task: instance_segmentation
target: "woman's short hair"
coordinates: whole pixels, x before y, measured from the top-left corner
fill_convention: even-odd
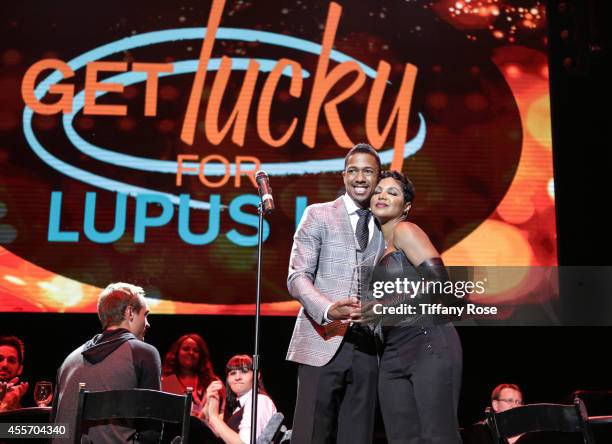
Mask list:
[[[405,176],[401,173],[397,171],[393,170],[386,170],[381,172],[379,180],[386,178],[392,178],[396,180],[401,183],[402,187],[402,191],[404,196],[405,203],[411,203],[415,196],[415,188],[412,182]]]

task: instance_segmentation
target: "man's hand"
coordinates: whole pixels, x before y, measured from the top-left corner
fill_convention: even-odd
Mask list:
[[[377,301],[370,301],[360,306],[359,309],[353,310],[350,315],[350,321],[353,322],[363,324],[373,323],[377,321],[382,317],[374,312],[374,306],[381,303]]]
[[[332,304],[328,311],[327,317],[333,321],[338,320],[342,321],[346,321],[350,320],[351,313],[355,311],[360,309],[360,304],[359,300],[355,297],[351,296],[340,300]]]
[[[27,382],[18,383],[19,379],[15,378],[8,382],[0,383],[0,411],[4,411],[13,410],[19,408],[21,398],[27,391],[29,386]]]
[[[9,389],[9,382],[0,382],[0,403],[4,398]]]

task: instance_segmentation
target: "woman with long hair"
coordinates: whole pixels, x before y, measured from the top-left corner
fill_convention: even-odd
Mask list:
[[[212,381],[220,381],[214,372],[207,345],[201,336],[193,332],[182,336],[173,343],[164,360],[162,370],[162,390],[168,392],[179,394],[184,394],[188,386],[193,388],[193,395],[192,414],[198,415],[206,402],[205,392]]]
[[[225,369],[226,376],[225,391],[221,381],[213,381],[206,390],[207,403],[202,412],[201,417],[209,426],[218,439],[227,444],[240,444],[250,442],[251,426],[251,407],[253,375],[253,362],[251,357],[246,355],[235,355],[228,362]],[[273,402],[266,392],[260,374],[257,380],[258,386],[256,436],[259,436],[272,416],[277,411]]]

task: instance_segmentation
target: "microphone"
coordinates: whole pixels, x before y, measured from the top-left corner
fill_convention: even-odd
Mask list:
[[[263,204],[263,210],[264,214],[268,214],[272,212],[275,208],[273,199],[272,194],[272,189],[269,182],[269,178],[266,172],[260,170],[256,174],[256,181],[258,188],[259,195]]]

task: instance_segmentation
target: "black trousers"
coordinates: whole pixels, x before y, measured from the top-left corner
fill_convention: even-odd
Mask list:
[[[461,385],[462,353],[460,341],[453,324],[445,324],[423,327],[415,326],[403,327],[397,326],[385,331],[385,337],[379,372],[379,399],[388,443],[417,444],[461,444],[457,415],[458,403]]]
[[[316,444],[332,443],[347,444],[372,443],[374,417],[375,413],[378,361],[374,336],[369,332],[356,333],[350,329],[338,351],[329,363],[321,367],[316,367],[300,364],[298,370],[298,391],[291,440],[292,444]]]

